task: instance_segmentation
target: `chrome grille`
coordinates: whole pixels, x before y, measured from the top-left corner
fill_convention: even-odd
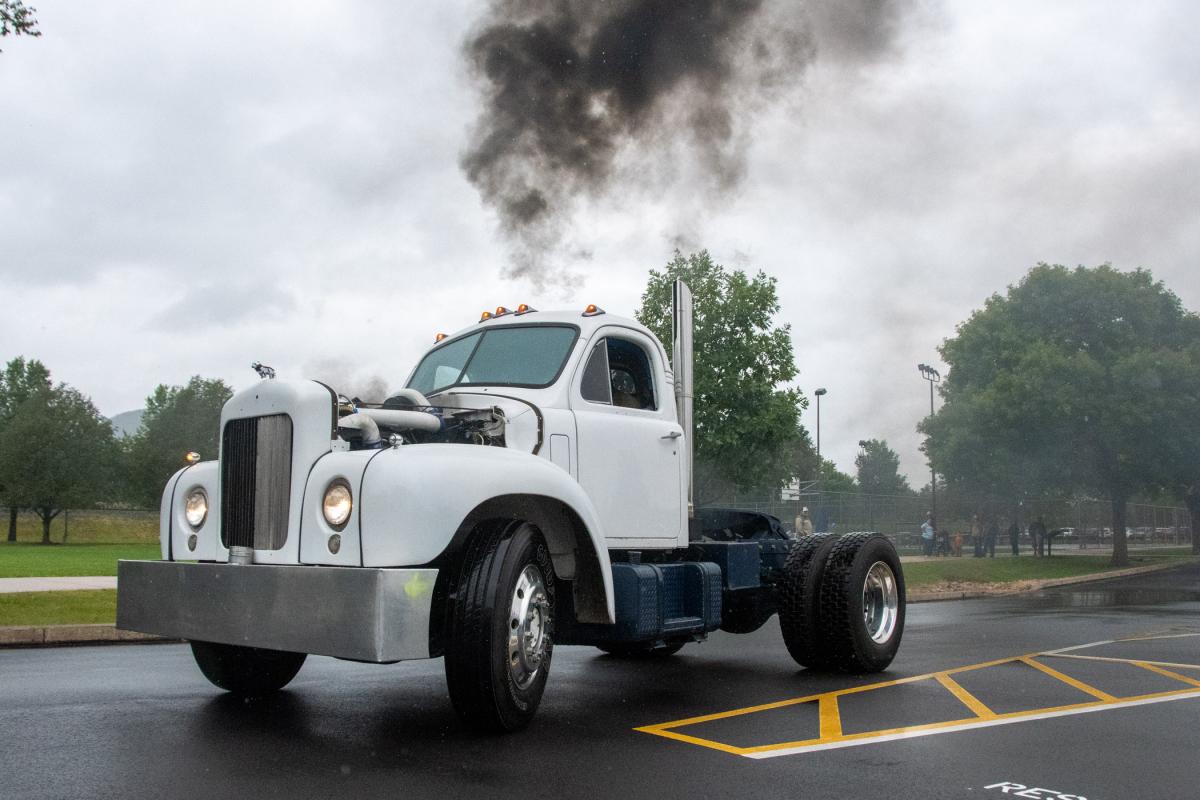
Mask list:
[[[267,416],[231,420],[226,424],[222,438],[221,463],[222,543],[227,547],[239,546],[263,550],[279,550],[286,541],[288,529],[292,451],[292,421],[286,413]]]

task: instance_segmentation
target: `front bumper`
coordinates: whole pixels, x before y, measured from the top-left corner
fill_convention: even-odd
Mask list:
[[[331,656],[378,663],[429,657],[429,623],[437,569],[393,569],[270,565],[245,565],[123,560],[118,563],[117,628],[170,637]]]

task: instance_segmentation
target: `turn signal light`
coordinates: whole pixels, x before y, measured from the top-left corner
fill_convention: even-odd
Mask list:
[[[600,315],[605,313],[603,309],[594,304],[588,304],[583,313],[584,318],[585,317]]]
[[[447,338],[447,334],[443,333],[437,333],[435,337],[435,343],[441,342],[443,340]]]
[[[201,456],[198,452],[190,451],[185,455],[184,459],[186,463],[191,464],[196,464],[201,460]]]

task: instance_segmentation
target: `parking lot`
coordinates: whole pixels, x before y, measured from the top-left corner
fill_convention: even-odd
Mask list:
[[[285,797],[494,796],[516,793],[555,797],[933,797],[1194,798],[1195,730],[1200,692],[1200,566],[1046,591],[1035,595],[912,605],[904,643],[892,670],[877,676],[846,676],[798,671],[782,646],[775,621],[748,637],[719,634],[664,661],[626,661],[575,646],[557,648],[547,697],[531,729],[501,739],[464,733],[449,707],[439,660],[378,667],[313,657],[287,691],[269,701],[244,703],[215,691],[195,670],[187,647],[175,644],[0,651],[0,726],[5,742],[0,794],[4,798],[281,796]]]

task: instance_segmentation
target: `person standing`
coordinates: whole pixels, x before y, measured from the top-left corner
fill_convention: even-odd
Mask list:
[[[986,527],[984,550],[987,556],[993,558],[995,557],[995,550],[998,537],[1000,533],[998,522],[994,516],[989,521]]]
[[[1035,556],[1043,556],[1043,551],[1044,541],[1046,536],[1047,530],[1040,514],[1031,525],[1030,523],[1029,530],[1033,550]]]
[[[984,527],[980,515],[977,513],[973,515],[970,529],[974,551],[974,557],[979,558],[983,556],[983,541]]]
[[[803,507],[800,513],[795,519],[795,529],[797,536],[803,536],[812,534],[814,530],[808,507]]]
[[[1019,544],[1020,528],[1015,516],[1007,530],[1010,541],[1012,556],[1019,556]]]
[[[932,556],[933,554],[935,536],[936,530],[932,514],[932,512],[927,512],[927,517],[921,526],[921,532],[923,552],[924,556]]]

